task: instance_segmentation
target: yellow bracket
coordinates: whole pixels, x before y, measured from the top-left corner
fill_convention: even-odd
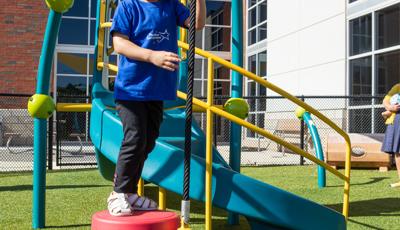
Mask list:
[[[191,229],[189,225],[190,224],[188,224],[184,222],[183,218],[181,218],[181,226],[177,229],[182,230],[190,230]]]
[[[104,28],[102,29],[106,28],[110,28],[112,26],[112,22],[104,22],[106,23],[102,23],[100,26],[100,28]]]
[[[92,107],[92,105],[91,104],[83,103],[57,103],[56,106],[56,111],[59,112],[90,112]]]

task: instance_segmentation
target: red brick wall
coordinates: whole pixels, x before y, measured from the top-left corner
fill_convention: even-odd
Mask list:
[[[36,77],[41,48],[49,10],[47,8],[44,0],[0,0],[0,89],[0,93],[12,93],[33,94],[36,86]]]

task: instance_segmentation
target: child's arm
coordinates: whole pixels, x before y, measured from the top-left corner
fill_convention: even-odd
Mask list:
[[[383,101],[383,106],[384,104],[385,109],[391,112],[398,112],[400,109],[400,104],[391,105],[390,102],[390,100],[387,100],[386,97]]]
[[[115,32],[113,35],[113,43],[115,52],[119,54],[135,60],[152,63],[152,64],[170,71],[175,71],[178,67],[177,63],[180,61],[178,55],[174,53],[170,52],[162,51],[155,51],[148,49],[143,48],[138,46],[129,40],[127,36],[120,33]]]
[[[205,24],[206,14],[206,9],[205,0],[195,0],[197,1],[196,4],[196,27],[195,25],[196,30],[202,30]],[[190,25],[190,18],[187,18],[184,23],[184,24],[188,29]]]

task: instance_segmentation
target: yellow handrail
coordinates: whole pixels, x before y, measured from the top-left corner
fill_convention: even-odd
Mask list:
[[[346,152],[345,173],[344,177],[339,177],[345,181],[344,190],[343,205],[343,209],[342,214],[348,219],[349,203],[350,180],[351,156],[351,146],[350,139],[347,133],[345,132],[333,122],[321,113],[312,107],[277,86],[254,74],[219,57],[215,55],[200,49],[196,48],[195,53],[206,58],[210,58],[214,61],[230,69],[235,71],[248,78],[253,80],[263,86],[270,89],[300,106],[326,123],[344,138],[346,142]],[[189,49],[189,45],[178,40],[178,46],[183,49],[187,50]],[[326,168],[327,164],[318,164],[324,167],[329,171],[333,173],[331,169],[337,172],[337,170],[334,170],[331,166],[327,167]],[[300,154],[301,149],[297,148],[295,152]],[[271,140],[277,141],[279,139],[271,138]],[[338,172],[333,174],[338,175],[338,174],[343,175]],[[289,149],[293,150],[288,146]],[[311,160],[308,156],[307,158]],[[316,161],[313,162],[317,163]]]

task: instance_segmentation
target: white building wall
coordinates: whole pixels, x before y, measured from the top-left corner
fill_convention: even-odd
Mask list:
[[[268,0],[268,7],[267,71],[267,79],[273,83],[283,88],[294,95],[346,95],[346,1],[344,0]],[[272,92],[268,91],[267,95],[276,95]]]

